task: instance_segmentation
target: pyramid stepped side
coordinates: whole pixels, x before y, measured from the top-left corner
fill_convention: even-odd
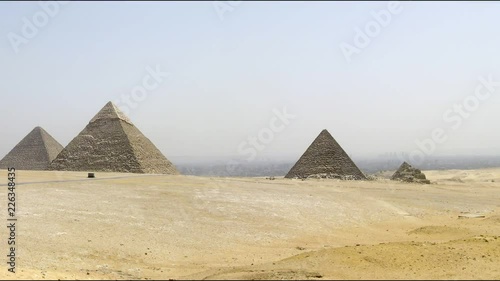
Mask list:
[[[338,143],[335,140],[326,130],[323,130],[317,138],[313,142],[285,177],[286,178],[305,178],[312,175],[323,174],[335,174],[341,176],[351,176],[357,179],[367,179],[364,175]]]
[[[55,140],[52,136],[45,131],[45,130],[41,129],[41,135],[44,143],[48,158],[49,162],[48,164],[47,162],[47,169],[50,164],[64,148],[60,143]]]
[[[180,174],[174,165],[161,153],[157,147],[134,126],[122,121],[121,125],[124,132],[128,139],[134,155],[138,162],[143,173],[154,174]]]
[[[58,153],[63,150],[63,147],[44,130],[40,127],[36,127],[11,150],[0,162],[0,168],[5,169],[9,167],[13,167],[19,170],[47,170],[51,161],[55,158]]]
[[[406,162],[404,162],[391,178],[391,180],[401,181],[406,182],[410,182],[426,184],[430,184],[430,181],[426,178],[425,174],[421,172],[421,170],[415,168]]]
[[[121,120],[117,119],[100,119],[88,124],[84,130],[68,144],[68,145],[52,162],[50,166],[50,170],[71,171],[91,171],[114,172],[121,172],[142,173],[142,169],[134,155],[133,150],[122,128]]]
[[[391,178],[391,180],[397,180],[402,177],[403,174],[407,171],[409,171],[413,169],[413,167],[409,164],[406,162],[404,162],[393,175]]]

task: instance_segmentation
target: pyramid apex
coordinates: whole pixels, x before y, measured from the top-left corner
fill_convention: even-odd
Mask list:
[[[127,123],[132,124],[132,123],[128,117],[112,102],[110,101],[91,119],[90,123],[97,122],[95,121],[102,120],[119,119]]]
[[[333,138],[332,136],[327,129],[323,129],[320,133],[319,136],[320,136],[324,135],[329,136]]]
[[[39,133],[41,134],[46,131],[40,126],[36,126],[31,132],[32,133]]]

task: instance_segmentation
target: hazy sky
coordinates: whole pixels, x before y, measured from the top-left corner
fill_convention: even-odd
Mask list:
[[[374,156],[385,153],[411,152],[418,148],[416,142],[431,137],[436,127],[442,130],[432,154],[500,154],[500,16],[500,2],[416,3],[361,2],[355,3],[329,2],[219,2],[81,3],[51,4],[46,10],[36,2],[0,2],[0,159],[37,125],[42,126],[65,147],[108,101],[116,101],[136,125],[173,162],[238,158],[249,159],[254,153],[257,159],[297,159],[323,128],[328,130],[349,154],[355,157]],[[288,114],[296,116],[284,124],[273,111],[282,112],[285,107]],[[368,33],[369,44],[364,44],[356,28]],[[480,77],[493,80],[489,87],[481,86]],[[347,60],[341,46],[355,50]],[[466,102],[467,106],[460,114],[454,106]],[[257,138],[258,151],[247,139],[253,136]],[[135,108],[122,101],[128,97]],[[155,81],[150,72],[157,72]]]

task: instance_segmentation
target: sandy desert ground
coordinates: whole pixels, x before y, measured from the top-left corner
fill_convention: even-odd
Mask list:
[[[406,184],[385,180],[358,182],[331,180],[299,180],[252,178],[229,178],[96,173],[97,179],[86,179],[86,173],[17,171],[17,274],[8,273],[5,261],[0,274],[1,279],[281,279],[399,279],[500,279],[500,168],[479,170],[424,171],[433,184],[429,185]],[[3,169],[0,173],[0,199],[7,203],[7,172]],[[0,232],[1,253],[6,261],[8,232],[4,226]],[[8,209],[4,203],[0,218],[6,223]],[[481,214],[485,218],[458,218],[467,214]]]

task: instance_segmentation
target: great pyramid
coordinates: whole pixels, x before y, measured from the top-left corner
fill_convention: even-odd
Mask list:
[[[421,170],[415,168],[406,162],[404,162],[391,178],[391,180],[396,180],[406,182],[412,182],[426,184],[430,184],[430,181],[426,179],[425,173],[424,175],[421,171]]]
[[[327,130],[323,130],[301,157],[284,178],[305,178],[309,177],[318,178],[334,178],[360,180],[366,179],[365,175],[358,168],[347,154]]]
[[[0,161],[0,169],[6,169],[10,167],[16,168],[18,170],[48,170],[50,163],[63,149],[62,145],[60,144],[49,134],[41,127],[36,127],[27,135]]]
[[[114,172],[140,173],[159,174],[179,174],[178,170],[174,166],[156,147],[153,143],[140,132],[132,123],[112,102],[108,102],[91,120],[81,133],[69,143],[50,165],[51,170],[72,171],[91,171]]]

